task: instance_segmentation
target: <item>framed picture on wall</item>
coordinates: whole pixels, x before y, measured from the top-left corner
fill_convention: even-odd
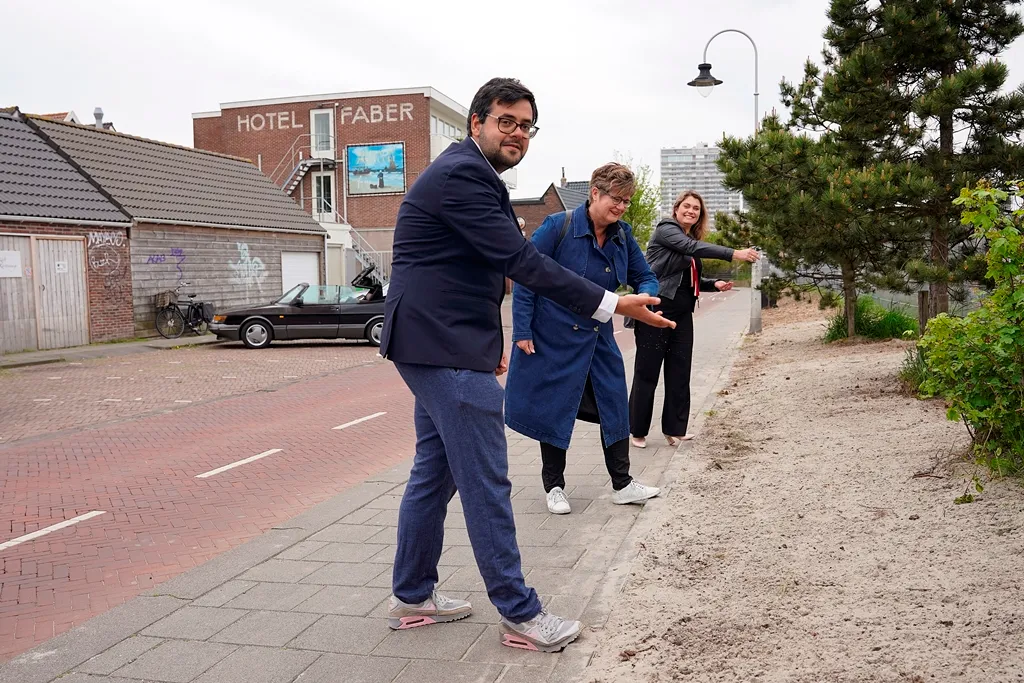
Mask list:
[[[346,165],[348,196],[403,194],[406,190],[406,171],[404,149],[404,142],[392,142],[355,145],[347,145]]]

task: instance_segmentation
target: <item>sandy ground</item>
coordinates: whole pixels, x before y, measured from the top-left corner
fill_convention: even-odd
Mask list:
[[[968,443],[963,426],[945,421],[942,403],[919,401],[903,394],[896,376],[907,342],[822,344],[823,314],[813,305],[785,301],[766,315],[763,335],[744,344],[730,378],[695,439],[678,453],[679,478],[636,536],[637,557],[607,625],[590,635],[600,639],[598,652],[578,679],[582,681],[686,681],[843,682],[1024,681],[1024,490],[1017,482],[988,480],[988,474],[949,455]],[[977,472],[986,486],[973,504],[953,504]]]

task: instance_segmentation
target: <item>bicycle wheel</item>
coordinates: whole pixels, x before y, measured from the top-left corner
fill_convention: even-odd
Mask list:
[[[155,325],[159,334],[165,338],[172,339],[180,337],[184,331],[185,323],[183,316],[176,307],[170,306],[159,310],[156,315]]]

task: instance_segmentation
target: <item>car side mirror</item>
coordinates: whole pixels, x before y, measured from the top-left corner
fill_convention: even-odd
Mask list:
[[[297,297],[291,301],[292,306],[301,307],[305,304],[304,303],[301,297]]]

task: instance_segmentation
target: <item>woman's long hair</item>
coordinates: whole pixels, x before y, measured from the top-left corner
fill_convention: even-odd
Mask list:
[[[697,221],[688,231],[691,237],[699,241],[703,241],[709,232],[707,211],[705,203],[700,194],[692,190],[684,190],[676,199],[673,205],[672,214],[672,219],[677,221],[676,214],[680,206],[684,200],[691,197],[697,199],[700,205],[700,212]]]

